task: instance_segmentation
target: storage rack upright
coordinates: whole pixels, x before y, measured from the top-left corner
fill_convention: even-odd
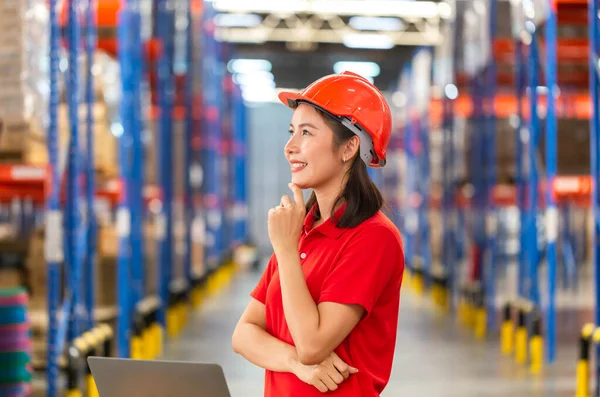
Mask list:
[[[600,6],[597,0],[589,0],[589,18],[588,22],[589,36],[589,59],[590,91],[592,107],[592,113],[590,129],[590,144],[592,187],[592,201],[593,227],[592,266],[594,273],[594,321],[596,326],[600,325],[600,206],[600,107],[600,77],[599,73],[600,63],[600,23],[599,18]],[[594,376],[596,380],[600,379],[600,344],[595,343],[594,355],[595,361]],[[596,385],[595,396],[600,395],[600,381]]]
[[[86,121],[87,135],[87,153],[85,158],[80,144],[79,111],[81,101],[80,88],[79,58],[81,41],[79,2],[75,0],[66,1],[68,18],[67,27],[68,62],[67,92],[70,134],[66,174],[59,167],[58,122],[58,110],[60,98],[59,85],[60,35],[58,1],[50,0],[49,8],[50,41],[49,45],[50,77],[49,123],[47,134],[47,142],[49,163],[48,167],[28,167],[28,182],[37,192],[39,202],[46,202],[45,226],[48,302],[47,367],[48,397],[58,396],[58,378],[63,347],[94,326],[94,303],[95,239],[94,189],[93,126],[92,106],[94,101],[91,51],[95,48],[95,27],[94,2],[90,1],[85,8],[87,25],[86,34],[87,60],[85,94],[88,113]],[[86,177],[86,223],[81,218],[81,210],[84,199],[81,189],[81,177],[84,172]],[[20,177],[19,166],[8,167],[6,175],[11,173],[10,184]],[[63,210],[61,202],[61,181],[66,185],[65,216],[63,224]],[[60,274],[64,266],[67,283],[62,284]],[[65,298],[61,304],[61,293]],[[63,245],[63,229],[65,238]]]

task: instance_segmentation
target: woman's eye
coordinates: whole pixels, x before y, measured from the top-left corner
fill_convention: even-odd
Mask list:
[[[292,134],[293,136],[294,132],[293,130],[289,130],[288,132],[291,136]]]
[[[307,130],[304,130],[302,131],[303,135],[308,135],[311,133]]]

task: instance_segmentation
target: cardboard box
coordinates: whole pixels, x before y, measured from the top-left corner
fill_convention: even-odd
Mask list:
[[[0,268],[0,288],[11,288],[23,286],[23,279],[21,270],[13,268]]]
[[[23,118],[17,117],[4,118],[0,117],[0,163],[22,163],[34,165],[45,165],[48,161],[48,157],[46,141],[39,131],[32,123]]]
[[[93,115],[94,123],[93,127],[94,143],[95,169],[99,172],[107,176],[112,177],[118,175],[118,142],[116,138],[112,133],[110,129],[110,124],[105,103],[99,101],[93,107]],[[61,104],[59,111],[59,125],[60,143],[61,147],[66,148],[70,140],[71,133],[68,104]],[[87,128],[86,124],[87,114],[87,106],[84,104],[79,107],[79,139],[84,143],[87,139]]]

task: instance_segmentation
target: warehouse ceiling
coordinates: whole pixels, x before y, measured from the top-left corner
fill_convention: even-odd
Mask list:
[[[338,62],[371,62],[376,64],[376,75],[372,76],[374,82],[381,90],[388,90],[395,84],[403,64],[407,62],[418,45],[434,45],[442,41],[439,27],[451,16],[451,9],[445,1],[389,0],[313,0],[309,1],[279,0],[214,0],[212,3],[218,15],[215,19],[218,39],[231,43],[233,56],[238,59],[263,59],[270,62],[275,85],[280,88],[302,88],[318,78],[334,72],[334,65]]]

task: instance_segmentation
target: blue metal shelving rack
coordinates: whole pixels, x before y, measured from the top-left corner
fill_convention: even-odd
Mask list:
[[[214,37],[214,28],[213,20],[215,11],[210,2],[204,2],[203,24],[203,45],[202,86],[203,90],[202,145],[201,158],[204,178],[203,183],[203,207],[205,212],[206,226],[206,243],[205,248],[206,258],[205,262],[210,272],[216,270],[220,263],[224,249],[223,244],[223,208],[222,193],[223,189],[220,169],[222,162],[221,156],[222,126],[221,120],[222,114],[222,85],[224,69],[221,58],[221,45]]]
[[[158,160],[157,165],[160,185],[163,197],[158,229],[159,249],[159,284],[160,298],[163,304],[158,315],[159,323],[165,330],[166,324],[166,308],[169,297],[169,287],[172,279],[173,243],[173,183],[172,179],[173,171],[173,149],[172,136],[174,100],[173,46],[173,31],[174,17],[170,0],[156,0],[157,10],[157,35],[162,44],[161,52],[157,65],[158,87],[160,108],[158,142],[157,146],[158,152]]]
[[[93,122],[94,88],[92,71],[93,55],[96,45],[95,4],[92,0],[86,3],[85,22],[87,26],[85,40],[87,63],[84,91],[87,110],[86,125],[87,139],[85,154],[80,141],[80,128],[79,109],[81,104],[79,63],[82,40],[81,36],[80,1],[70,0],[66,4],[68,15],[67,29],[68,57],[67,93],[69,140],[66,175],[62,174],[59,166],[58,113],[60,98],[59,85],[60,33],[57,2],[53,0],[49,5],[50,45],[50,96],[47,141],[49,160],[49,171],[47,188],[45,233],[46,245],[45,256],[48,272],[48,330],[47,369],[48,397],[58,396],[59,362],[65,343],[69,344],[86,330],[94,327],[95,289],[95,245],[96,227],[94,208],[95,191],[94,168],[94,145]],[[61,188],[65,176],[66,202],[63,220],[63,208],[61,204]],[[85,175],[86,185],[85,197],[81,187],[82,177]],[[67,281],[63,284],[61,277],[63,265]],[[85,219],[81,218],[85,198]],[[64,298],[61,304],[61,294]]]
[[[403,202],[404,212],[405,255],[408,268],[417,275],[418,288],[427,288],[431,283],[432,257],[430,241],[430,225],[429,221],[431,178],[430,172],[429,139],[430,130],[428,110],[414,105],[414,101],[418,94],[414,76],[417,66],[415,60],[417,56],[422,56],[431,51],[431,48],[421,48],[415,51],[412,61],[403,68],[402,75],[403,89],[406,101],[406,111],[404,127],[404,141],[406,156],[406,168],[405,172],[406,192]]]
[[[142,101],[143,57],[141,39],[141,22],[140,5],[138,0],[128,0],[122,4],[119,16],[119,58],[121,69],[122,96],[120,106],[120,119],[123,132],[119,137],[120,181],[120,194],[117,215],[117,230],[119,237],[117,296],[119,307],[117,323],[117,356],[129,358],[135,306],[145,297],[144,281],[143,234],[142,232],[144,211],[143,193],[143,147],[141,135],[143,130]]]
[[[96,192],[94,145],[94,104],[95,100],[94,85],[94,79],[92,68],[97,40],[96,11],[96,4],[94,0],[88,0],[86,10],[86,53],[87,61],[85,93],[87,109],[86,126],[86,159],[85,163],[86,169],[86,224],[87,228],[86,233],[85,277],[86,309],[87,314],[86,323],[86,329],[92,329],[95,325],[94,310],[96,305],[95,298],[96,292],[95,279],[97,258],[96,254],[97,244],[97,220],[93,204],[95,200]]]
[[[442,117],[442,190],[442,252],[441,261],[447,281],[448,298],[448,309],[454,310],[455,297],[457,290],[457,281],[459,260],[458,235],[458,210],[456,201],[457,189],[457,180],[455,144],[455,113],[454,98],[449,98],[445,92],[442,99],[443,112]],[[451,62],[452,67],[447,67],[442,80],[444,88],[456,84],[454,71],[457,60],[457,32],[455,20],[452,20],[452,26],[453,36],[449,59],[442,60],[442,62]]]
[[[247,196],[247,173],[246,169],[247,165],[247,130],[246,107],[243,100],[240,87],[234,83],[233,88],[233,146],[234,168],[233,172],[234,182],[233,201],[234,199],[233,216],[233,245],[235,247],[248,243],[247,239],[248,227],[247,223],[248,219]]]
[[[599,73],[600,67],[600,23],[598,15],[600,8],[597,0],[590,0],[589,5],[589,22],[590,58],[590,92],[593,109],[590,128],[590,144],[591,164],[592,186],[592,206],[593,216],[595,221],[593,227],[593,256],[592,263],[594,274],[595,296],[594,309],[594,320],[596,325],[600,324],[600,187],[600,77]],[[600,379],[600,344],[595,344],[595,350],[596,364],[594,374],[594,379]],[[596,395],[600,394],[600,381],[596,386]]]
[[[58,396],[59,358],[64,342],[63,335],[66,324],[59,324],[59,317],[61,290],[61,269],[64,261],[63,240],[62,209],[60,203],[60,184],[59,161],[58,132],[58,109],[60,98],[58,81],[60,56],[59,43],[60,36],[57,9],[57,0],[50,0],[49,18],[50,28],[50,84],[49,125],[47,139],[49,158],[49,167],[50,179],[48,197],[46,204],[46,224],[47,248],[45,253],[48,270],[48,309],[49,313],[48,336],[47,365],[48,397],[54,397]],[[63,312],[70,313],[68,295],[63,308]]]
[[[410,105],[412,98],[411,64],[404,65],[401,76],[402,91],[405,97],[404,118],[404,143],[406,160],[405,179],[405,194],[402,200],[403,216],[403,229],[404,237],[405,257],[406,267],[414,274],[413,260],[416,253],[416,245],[418,222],[418,216],[412,200],[417,191],[416,184],[418,177],[416,174],[415,158],[416,154],[414,150],[413,126],[411,120],[411,109]]]
[[[131,266],[132,260],[130,240],[131,236],[131,212],[130,203],[131,187],[129,183],[131,179],[131,170],[130,155],[132,134],[133,92],[132,82],[133,76],[131,50],[133,46],[131,39],[131,20],[134,10],[132,1],[123,2],[120,10],[118,35],[119,41],[119,60],[121,69],[122,94],[120,106],[120,119],[123,133],[119,136],[120,192],[117,214],[117,231],[119,238],[119,245],[117,269],[117,300],[119,307],[117,318],[117,357],[130,357],[131,327],[133,297],[129,290],[132,282]]]
[[[526,273],[525,262],[525,250],[521,249],[525,244],[525,235],[523,226],[525,222],[525,195],[526,191],[525,187],[524,164],[524,151],[523,134],[526,127],[525,116],[523,112],[524,100],[526,81],[524,45],[518,36],[515,40],[515,83],[517,104],[516,147],[516,173],[515,180],[517,196],[517,204],[519,215],[519,247],[517,259],[518,261],[517,293],[519,298],[525,298],[525,292]]]
[[[545,22],[545,83],[548,91],[546,103],[547,107],[544,127],[538,113],[538,105],[540,101],[539,84],[542,59],[539,49],[537,27],[530,14],[525,23],[524,32],[516,32],[519,36],[515,38],[516,60],[516,93],[518,110],[517,119],[517,173],[516,177],[517,191],[517,202],[520,220],[518,268],[518,297],[527,301],[537,310],[542,311],[538,268],[544,259],[547,265],[547,295],[544,320],[546,333],[546,361],[553,362],[556,356],[556,277],[557,261],[556,244],[559,232],[559,218],[557,204],[551,187],[557,175],[557,123],[556,98],[558,94],[557,75],[557,25],[556,4],[555,0],[547,0],[548,14]],[[546,181],[545,200],[545,236],[544,247],[540,243],[541,239],[538,221],[541,207],[539,193],[540,181],[544,176]],[[539,139],[545,133],[545,159],[546,175],[540,175],[538,163]],[[528,118],[523,111],[523,105],[528,105]]]
[[[470,173],[473,195],[470,208],[473,212],[471,236],[474,251],[472,267],[468,287],[480,286],[483,302],[478,302],[485,311],[485,329],[480,329],[480,337],[495,329],[496,325],[496,258],[497,212],[493,197],[494,188],[496,184],[496,123],[495,108],[496,86],[496,65],[493,53],[497,27],[496,0],[488,0],[486,9],[487,21],[480,21],[488,29],[486,36],[489,59],[465,60],[465,62],[477,62],[476,67],[469,72],[471,97],[473,105],[470,151]]]
[[[194,150],[191,143],[194,137],[194,128],[197,126],[194,118],[194,87],[193,64],[193,26],[192,1],[188,0],[186,14],[188,23],[186,30],[186,56],[185,77],[186,81],[185,86],[185,129],[184,138],[186,143],[185,150],[184,168],[187,173],[184,186],[185,239],[184,272],[189,286],[193,285],[195,276],[192,271],[192,233],[193,221],[196,215],[194,203],[194,183],[192,179]]]
[[[557,131],[556,98],[558,94],[557,73],[557,23],[556,0],[548,0],[549,6],[549,13],[545,24],[546,58],[546,85],[548,90],[547,99],[546,128],[545,134],[546,152],[546,179],[547,183],[545,200],[546,204],[546,242],[547,282],[548,294],[546,312],[546,357],[548,362],[553,363],[556,357],[556,287],[557,261],[557,252],[556,243],[558,236],[558,213],[557,204],[552,189],[552,184],[557,174]]]
[[[68,31],[69,51],[68,59],[69,63],[68,73],[67,96],[70,136],[68,150],[66,213],[65,223],[66,231],[66,251],[65,256],[71,291],[72,314],[70,316],[67,337],[69,344],[83,332],[82,317],[82,258],[80,250],[81,246],[81,228],[80,195],[80,171],[81,154],[79,134],[80,77],[79,68],[79,52],[81,43],[80,36],[80,17],[77,0],[70,0],[69,5],[69,27]]]
[[[497,225],[497,210],[493,198],[493,192],[497,181],[496,177],[497,173],[496,166],[497,161],[496,150],[496,123],[495,108],[496,86],[496,63],[492,52],[487,68],[485,72],[485,99],[486,147],[487,151],[485,155],[487,173],[485,177],[486,206],[486,248],[487,254],[482,263],[484,267],[483,272],[485,281],[487,322],[487,326],[491,332],[496,329],[496,289],[497,267],[496,260],[497,252],[496,247]],[[497,0],[489,0],[490,31],[489,36],[489,47],[493,48],[497,32]]]

